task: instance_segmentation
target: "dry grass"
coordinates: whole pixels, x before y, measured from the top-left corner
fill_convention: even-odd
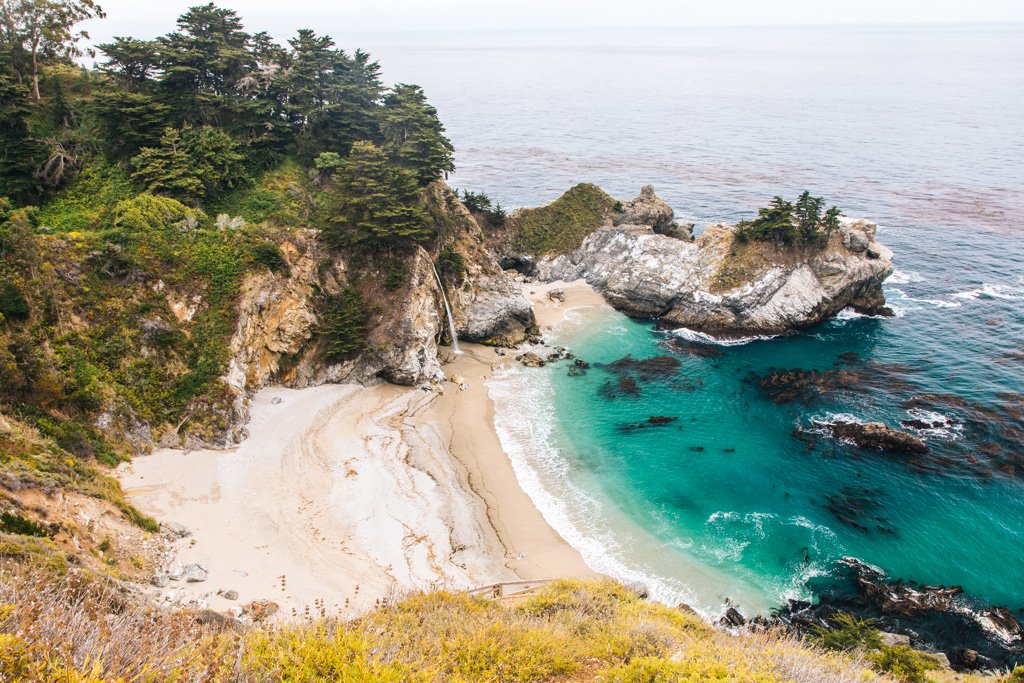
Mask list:
[[[797,683],[887,681],[868,670],[862,658],[823,652],[780,633],[733,636],[714,630],[690,613],[643,601],[616,583],[556,582],[515,606],[460,594],[438,593],[415,595],[351,621],[325,619],[271,627],[202,626],[193,612],[167,612],[148,607],[120,585],[110,581],[69,574],[60,577],[23,568],[0,575],[0,681],[92,682],[195,681],[267,682],[362,681],[526,681],[651,683],[659,681],[753,683]]]
[[[827,247],[820,245],[800,245],[782,246],[769,241],[755,241],[741,242],[731,235],[724,238],[730,241],[725,247],[725,255],[711,283],[711,293],[721,294],[756,279],[761,274],[775,266],[791,267],[807,260]],[[827,248],[834,249],[841,246],[841,238],[834,234]]]

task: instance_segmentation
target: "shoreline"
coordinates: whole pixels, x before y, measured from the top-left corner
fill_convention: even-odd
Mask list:
[[[201,563],[208,571],[207,581],[165,581],[150,590],[158,602],[189,605],[237,614],[252,600],[270,600],[281,606],[280,619],[311,614],[353,616],[409,591],[443,588],[460,591],[505,581],[600,577],[550,525],[520,485],[496,432],[495,409],[486,385],[493,371],[512,360],[483,345],[463,344],[464,354],[450,357],[444,368],[450,380],[433,391],[389,385],[329,385],[299,390],[270,386],[253,396],[248,438],[235,449],[185,451],[164,449],[121,466],[117,474],[131,503],[164,522],[184,525],[191,535],[173,542],[157,573],[175,575],[184,566]],[[526,284],[523,291],[534,305],[541,329],[559,324],[572,309],[605,304],[599,294],[581,283]],[[546,293],[560,285],[566,293],[565,303],[549,302]],[[236,590],[238,600],[226,600],[224,594]]]

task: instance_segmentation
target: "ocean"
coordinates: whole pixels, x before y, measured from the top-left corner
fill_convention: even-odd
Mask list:
[[[660,600],[687,602],[711,616],[734,604],[747,614],[768,612],[792,599],[816,599],[833,584],[839,558],[854,557],[902,580],[963,586],[967,601],[1024,608],[1024,107],[1024,25],[971,25],[452,33],[360,36],[360,44],[383,61],[387,81],[418,82],[438,109],[458,152],[452,186],[486,193],[507,208],[544,204],[579,182],[593,182],[625,201],[650,182],[683,219],[699,225],[748,218],[775,194],[794,197],[805,188],[839,206],[846,215],[877,221],[879,240],[895,252],[897,270],[884,287],[896,317],[880,320],[848,314],[792,336],[725,346],[689,333],[666,333],[608,310],[580,311],[553,339],[593,365],[584,376],[570,376],[565,365],[510,370],[491,383],[500,434],[524,486],[550,521],[595,568],[623,579],[644,581]],[[931,454],[914,458],[867,452],[827,436],[826,424],[840,420],[875,421],[917,431]],[[636,397],[608,391],[624,372],[612,362],[624,358],[674,357],[679,367],[641,377]],[[790,392],[772,392],[765,379],[787,370]],[[666,424],[636,428],[654,415],[673,419]]]

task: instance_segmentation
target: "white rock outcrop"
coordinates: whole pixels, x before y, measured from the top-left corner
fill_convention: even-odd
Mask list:
[[[845,221],[824,245],[812,247],[777,247],[769,243],[734,244],[734,228],[723,225],[710,225],[698,241],[688,242],[655,233],[650,226],[622,225],[604,227],[592,233],[574,253],[544,260],[537,264],[537,277],[544,281],[585,279],[615,307],[636,318],[657,318],[663,327],[684,327],[718,336],[738,336],[779,333],[809,327],[849,307],[870,314],[886,314],[882,283],[893,271],[892,252],[875,241],[876,225],[865,221]]]

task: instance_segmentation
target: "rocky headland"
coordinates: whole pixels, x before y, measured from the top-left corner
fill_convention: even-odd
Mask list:
[[[516,253],[507,237],[495,247],[506,261],[542,281],[586,279],[614,307],[634,318],[656,319],[663,328],[685,328],[719,337],[775,335],[812,326],[847,308],[869,315],[888,315],[881,284],[893,271],[892,252],[876,241],[876,224],[860,220],[846,220],[822,243],[795,246],[764,242],[740,242],[734,226],[719,224],[708,226],[698,239],[692,239],[692,225],[678,225],[671,209],[647,186],[635,200],[600,215],[602,220],[576,247],[562,252]],[[528,214],[512,215],[513,224]],[[553,224],[548,231],[559,232]]]

